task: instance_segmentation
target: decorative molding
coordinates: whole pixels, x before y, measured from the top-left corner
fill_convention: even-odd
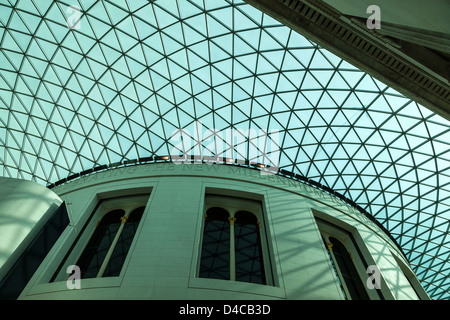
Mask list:
[[[329,251],[332,251],[333,245],[331,242],[327,242],[326,244]]]
[[[383,82],[389,86],[426,107],[445,118],[450,119],[450,86],[448,80],[427,68],[397,48],[392,42],[368,28],[359,21],[345,17],[332,7],[320,0],[245,0],[250,4],[281,22],[295,31],[307,36],[311,40]]]
[[[123,216],[119,219],[121,220],[121,224],[125,224],[127,222],[128,218],[127,216]]]

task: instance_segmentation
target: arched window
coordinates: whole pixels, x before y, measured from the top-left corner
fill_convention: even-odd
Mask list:
[[[331,254],[332,246],[332,244],[331,243],[327,243],[327,241],[322,237],[323,242],[325,246],[328,250],[326,250],[327,253],[334,272],[339,284],[339,286],[343,295],[346,300],[348,300],[347,294],[342,283],[341,278],[336,267],[334,260]]]
[[[114,191],[108,198],[104,193],[102,199],[89,205],[93,210],[86,211],[83,219],[82,215],[83,224],[78,227],[64,249],[65,255],[61,259],[60,263],[51,277],[49,282],[68,280],[67,267],[74,265],[79,266],[81,279],[105,277],[116,277],[120,275],[139,225],[144,213],[146,204],[150,195],[146,193],[131,195],[122,195]]]
[[[235,214],[234,237],[235,235],[235,264],[236,280],[241,281],[264,284],[265,280],[264,266],[262,253],[260,232],[259,224],[257,218],[253,213],[246,211],[240,211]]]
[[[120,272],[122,268],[134,237],[143,214],[145,207],[139,207],[131,212],[126,221],[120,234],[104,273],[103,272],[103,277],[112,276],[119,276]]]
[[[351,258],[350,254],[342,242],[337,239],[333,237],[329,237],[330,245],[327,246],[329,248],[338,268],[338,272],[341,278],[340,280],[345,284],[346,290],[351,299],[356,300],[368,300],[369,298],[359,275]]]
[[[265,266],[269,262],[267,248],[263,249],[262,243],[261,224],[257,217],[261,217],[260,204],[233,197],[216,197],[209,197],[209,209],[207,209],[204,222],[202,242],[198,275],[202,278],[211,278],[255,283],[260,284],[267,284],[267,278]],[[250,205],[251,209],[245,210]]]
[[[230,279],[230,233],[229,214],[225,209],[217,207],[212,207],[206,212],[202,245],[200,269],[199,276],[205,278],[226,279]]]
[[[114,210],[104,215],[95,230],[78,261],[75,265],[79,266],[81,273],[81,278],[89,278],[96,277],[102,265],[118,231],[121,224],[120,218],[126,213],[122,210]]]
[[[104,215],[100,221],[76,264],[79,266],[81,273],[81,278],[110,277],[119,275],[130,247],[145,208],[141,207],[132,211],[129,215],[125,215],[125,211],[120,209],[114,210]]]
[[[342,226],[339,226],[326,219],[315,216],[315,219],[331,264],[334,274],[345,299],[357,300],[380,299],[385,299],[379,290],[370,290],[366,286],[368,277],[367,268],[367,263],[364,256],[361,251],[360,247],[361,243],[358,243],[355,239],[355,235],[358,236],[357,231],[354,234]]]

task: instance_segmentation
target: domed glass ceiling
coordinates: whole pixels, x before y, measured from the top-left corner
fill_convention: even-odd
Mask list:
[[[450,161],[450,123],[242,1],[216,0],[100,1],[0,0],[0,175],[33,180],[45,185],[92,167],[142,157],[171,154],[173,132],[200,123],[205,128],[219,132],[229,129],[279,131],[279,167],[315,180],[343,194],[367,210],[389,231],[401,246],[422,284],[433,299],[450,299]]]

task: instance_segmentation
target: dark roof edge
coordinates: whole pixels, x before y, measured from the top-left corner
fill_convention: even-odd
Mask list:
[[[337,198],[357,210],[380,228],[398,248],[406,260],[408,261],[402,248],[386,228],[373,216],[362,207],[349,198],[325,185],[321,184],[314,180],[287,170],[268,166],[258,163],[253,163],[247,160],[235,160],[226,158],[222,158],[194,156],[190,156],[191,163],[217,164],[243,167],[261,171],[264,170],[280,176],[294,180],[306,184],[323,191]],[[137,159],[121,161],[104,165],[97,166],[69,176],[46,186],[50,189],[58,186],[73,180],[101,171],[136,165],[159,163],[173,163],[169,156],[156,156],[142,157]]]

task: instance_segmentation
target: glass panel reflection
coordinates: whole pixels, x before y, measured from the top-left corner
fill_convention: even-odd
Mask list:
[[[263,266],[261,242],[259,228],[257,219],[255,215],[246,211],[240,211],[235,214],[235,242],[236,280],[262,284],[265,284],[265,278]]]
[[[205,278],[230,279],[230,227],[228,219],[229,215],[227,211],[221,208],[214,207],[216,208],[210,208],[207,212],[204,229],[202,250],[201,255],[201,260],[199,276]]]
[[[119,237],[118,241],[116,245],[103,275],[103,277],[114,276],[119,276],[121,270],[124,263],[137,229],[145,208],[146,207],[140,207],[131,212],[127,220]]]
[[[108,251],[119,229],[121,222],[120,218],[124,215],[124,210],[115,210],[106,214],[101,220],[99,224],[96,228],[86,247],[78,261],[77,264],[80,268],[81,272],[81,278],[89,278],[96,277]]]

